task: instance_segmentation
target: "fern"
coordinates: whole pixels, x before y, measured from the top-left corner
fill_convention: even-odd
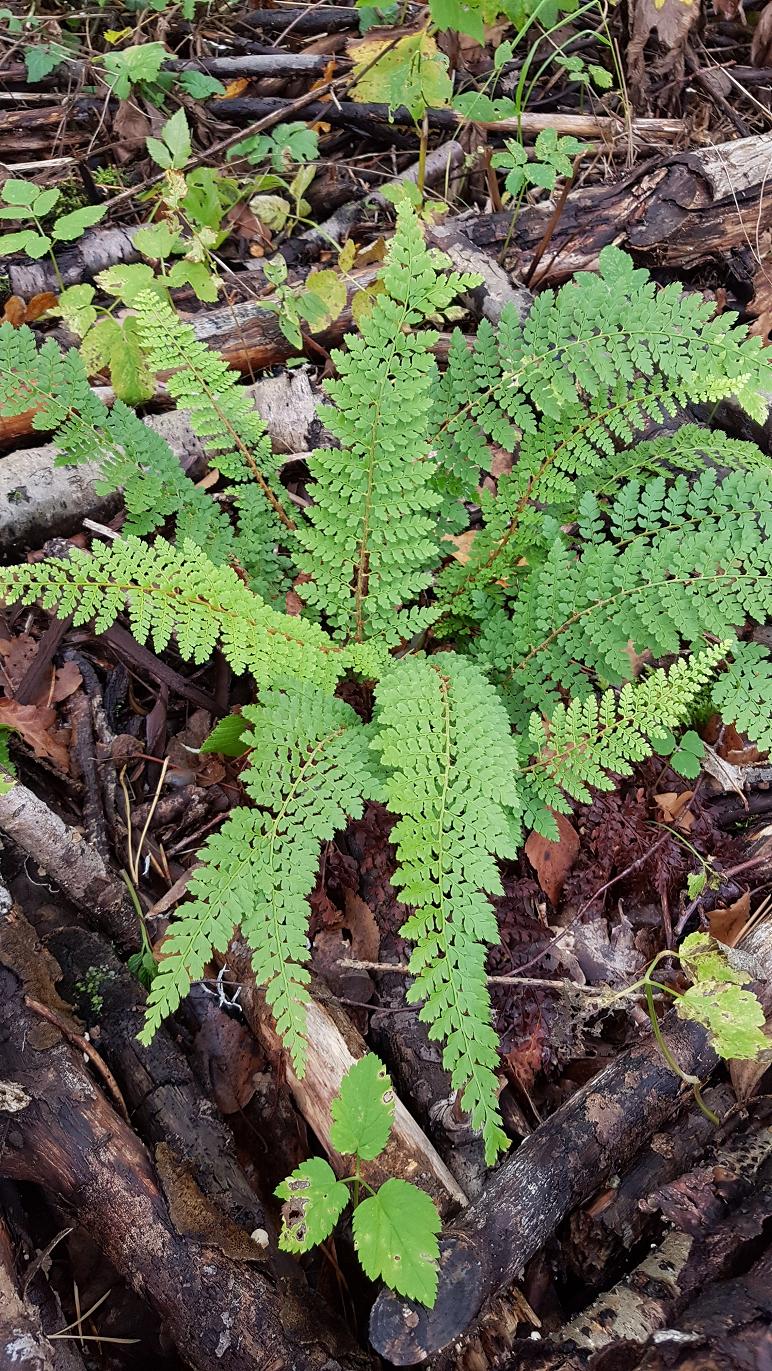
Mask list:
[[[0,596],[50,607],[103,630],[125,611],[135,636],[162,651],[174,635],[181,655],[204,663],[218,645],[233,668],[254,677],[259,703],[245,708],[249,757],[242,779],[253,806],[239,806],[205,845],[152,987],[144,1040],[240,927],[296,1070],[302,1073],[306,1049],[308,897],[316,878],[321,846],[371,799],[384,800],[395,817],[396,889],[411,911],[401,933],[412,945],[410,990],[492,1161],[506,1143],[497,1104],[497,1047],[486,980],[486,950],[498,938],[492,898],[501,892],[499,862],[518,853],[523,824],[555,837],[554,816],[629,771],[664,733],[689,723],[709,690],[722,716],[772,748],[772,658],[741,636],[749,621],[764,622],[772,610],[772,485],[769,462],[753,447],[678,421],[687,406],[734,396],[758,420],[770,370],[758,343],[699,297],[656,286],[615,248],[603,251],[600,272],[539,296],[525,324],[506,312],[497,331],[483,322],[472,347],[457,333],[442,375],[434,359],[437,323],[474,279],[450,272],[443,256],[427,250],[417,218],[403,205],[380,285],[327,385],[326,424],[339,444],[311,458],[308,514],[289,517],[262,423],[233,372],[153,295],[137,301],[137,328],[151,368],[162,372],[225,483],[221,505],[190,485],[166,447],[124,406],[108,412],[93,394],[78,358],[46,344],[38,351],[29,330],[0,328],[0,414],[37,408],[37,426],[53,428],[64,461],[100,460],[106,488],[125,487],[129,529],[146,535],[174,516],[178,544],[129,537],[105,548],[0,572]],[[373,722],[365,724],[335,693],[351,677],[376,687]],[[470,505],[480,507],[466,561],[445,566],[445,534],[467,528]],[[494,495],[480,485],[496,444],[515,458]],[[304,615],[288,615],[273,607],[282,588],[298,570]],[[409,641],[429,626],[453,651],[424,636],[425,656]],[[632,681],[631,649],[644,659]]]
[[[346,704],[303,684],[288,692],[266,691],[260,705],[243,711],[252,728],[242,739],[251,752],[244,783],[257,808],[234,810],[218,834],[209,839],[201,854],[204,863],[191,880],[192,903],[185,905],[164,944],[164,956],[150,992],[142,1039],[148,1042],[163,1018],[175,1009],[193,981],[202,975],[212,947],[224,952],[236,925],[254,951],[253,964],[258,984],[264,985],[277,1027],[299,1076],[304,1074],[309,973],[306,968],[308,908],[307,900],[316,879],[320,848],[349,818],[362,816],[364,797],[379,793],[368,744],[368,731]]]
[[[455,654],[440,654],[428,659],[408,659],[384,677],[378,689],[373,745],[386,772],[385,789],[389,808],[400,817],[390,836],[398,849],[395,882],[401,900],[415,909],[400,933],[416,945],[409,964],[414,977],[408,999],[423,1002],[421,1017],[430,1024],[430,1036],[444,1041],[443,1059],[474,1126],[482,1130],[489,1164],[506,1144],[497,1105],[497,1047],[485,974],[486,944],[497,941],[496,917],[486,895],[502,893],[496,858],[515,856],[518,846],[517,752],[504,711],[492,687],[472,663]]]
[[[702,642],[708,633],[729,637],[750,618],[763,622],[772,608],[772,483],[767,471],[732,472],[721,482],[715,472],[706,471],[690,485],[683,476],[670,483],[659,477],[644,485],[629,483],[606,509],[594,495],[584,495],[575,537],[556,530],[542,563],[521,570],[519,586],[513,586],[512,616],[499,608],[486,619],[476,650],[479,660],[506,676],[512,718],[523,724],[532,708],[551,710],[565,688],[583,697],[592,689],[592,673],[607,682],[621,682],[631,675],[629,647],[661,657]]]
[[[721,643],[674,664],[668,671],[658,669],[638,682],[625,684],[618,693],[613,690],[558,705],[547,722],[538,714],[531,714],[528,731],[518,742],[525,761],[520,778],[520,789],[525,808],[524,823],[557,842],[559,832],[551,811],[571,812],[570,798],[586,804],[591,800],[591,789],[610,790],[615,785],[612,777],[629,775],[633,764],[652,754],[652,740],[688,721],[706,685],[714,680],[718,664],[726,654],[727,645]]]
[[[322,420],[342,447],[317,450],[309,465],[314,482],[314,500],[307,523],[298,530],[298,567],[313,579],[303,592],[308,603],[324,614],[336,636],[358,640],[386,632],[394,639],[414,633],[418,620],[401,622],[395,612],[425,589],[439,557],[441,495],[434,488],[435,465],[429,458],[429,424],[437,370],[432,351],[438,335],[425,324],[447,309],[456,295],[477,279],[443,271],[443,256],[428,251],[415,216],[403,206],[383,277],[383,290],[345,351],[332,354],[338,377],[325,386],[334,406],[323,409]]]
[[[276,611],[246,587],[231,568],[212,564],[200,549],[189,543],[179,550],[160,538],[150,547],[133,538],[95,548],[90,555],[74,548],[67,558],[0,569],[0,596],[9,602],[32,603],[39,599],[45,607],[73,617],[76,624],[93,621],[96,632],[104,632],[126,608],[132,632],[139,642],[150,640],[157,653],[166,649],[174,633],[181,656],[200,663],[207,661],[218,644],[235,672],[249,671],[259,685],[268,686],[292,677],[331,692],[345,668],[345,659],[320,627]]]

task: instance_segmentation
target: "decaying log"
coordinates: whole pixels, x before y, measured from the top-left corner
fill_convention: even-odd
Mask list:
[[[137,227],[118,227],[95,229],[87,233],[73,246],[56,254],[62,281],[65,287],[92,279],[99,272],[113,265],[136,262],[139,256],[133,242]],[[61,290],[61,285],[49,260],[33,262],[26,258],[18,262],[10,262],[5,268],[9,281],[11,293],[28,300],[38,293]]]
[[[541,113],[526,111],[517,119],[506,119],[494,122],[476,121],[481,127],[501,136],[519,134],[527,139],[534,138],[544,130],[553,129],[562,134],[601,139],[610,146],[615,142],[653,144],[659,141],[669,142],[684,135],[685,127],[682,119],[636,118],[629,129],[624,120],[610,116],[600,116],[555,112]],[[323,119],[332,124],[345,126],[363,123],[415,127],[414,117],[406,107],[392,108],[386,104],[345,101],[335,101],[328,104],[316,101],[306,106],[304,116],[308,119]],[[273,97],[238,97],[231,99],[222,99],[210,106],[222,117],[246,117],[251,120],[274,114],[283,102]],[[430,128],[453,131],[462,127],[469,122],[467,118],[450,109],[429,109],[427,115]]]
[[[663,1124],[683,1097],[683,1084],[667,1065],[652,1037],[621,1055],[549,1118],[493,1173],[483,1193],[448,1227],[441,1241],[441,1266],[438,1301],[432,1311],[382,1290],[371,1313],[371,1340],[375,1349],[395,1365],[411,1365],[441,1351],[462,1334],[476,1317],[484,1300],[515,1280],[522,1268],[574,1208],[585,1202],[611,1175],[629,1165],[646,1139]],[[672,1054],[686,1073],[705,1079],[715,1067],[717,1060],[701,1027],[677,1019],[673,1010],[663,1022],[663,1032]],[[772,970],[772,926],[760,926],[746,956],[760,981],[769,981]]]
[[[482,284],[473,293],[477,298],[481,315],[495,325],[499,323],[504,306],[512,305],[523,322],[533,304],[533,295],[525,286],[513,285],[510,277],[492,256],[476,247],[462,230],[451,223],[446,222],[430,226],[427,230],[427,240],[449,256],[456,271],[473,272],[482,276]]]
[[[121,951],[132,952],[140,946],[137,918],[125,887],[107,867],[101,854],[84,839],[77,828],[65,823],[29,789],[19,782],[0,798],[0,830],[60,887],[74,905],[92,911],[97,922]]]
[[[657,1248],[648,1253],[635,1270],[561,1329],[561,1341],[594,1351],[615,1342],[644,1342],[657,1330],[669,1325],[701,1290],[741,1262],[743,1250],[756,1243],[772,1213],[772,1184],[759,1181],[759,1172],[766,1167],[772,1152],[772,1128],[762,1127],[749,1135],[742,1133],[711,1156],[708,1163],[664,1189],[658,1206],[676,1225]],[[677,1208],[669,1213],[668,1192],[673,1192]]]
[[[56,987],[65,999],[96,1019],[90,1038],[117,1079],[130,1112],[131,1122],[146,1142],[161,1146],[192,1174],[204,1196],[249,1233],[259,1229],[265,1232],[264,1258],[274,1249],[273,1237],[260,1200],[236,1158],[232,1135],[196,1080],[188,1062],[164,1026],[158,1030],[149,1046],[140,1045],[137,1037],[144,1019],[145,992],[100,936],[67,922],[58,932],[47,932],[45,943],[64,974]],[[99,998],[97,1007],[88,1004],[90,994]]]
[[[265,1274],[262,1248],[234,1225],[225,1249],[207,1231],[205,1202],[195,1186],[181,1185],[173,1167],[166,1171],[162,1183],[144,1148],[93,1083],[80,1055],[51,1024],[38,1018],[28,1006],[25,993],[30,957],[39,981],[43,952],[19,914],[8,908],[0,942],[0,1106],[4,1143],[0,1163],[0,1175],[43,1186],[76,1212],[80,1224],[131,1287],[155,1309],[183,1359],[195,1371],[254,1371],[254,1367],[301,1368],[305,1371],[364,1371],[369,1359],[330,1323],[320,1302],[290,1300],[276,1273]]]
[[[39,1311],[33,1301],[21,1293],[15,1276],[13,1252],[8,1231],[0,1218],[0,1365],[4,1368],[18,1368],[22,1371],[84,1371],[84,1363],[76,1347],[71,1343],[50,1340],[43,1329]]]
[[[732,250],[758,244],[758,233],[767,234],[772,206],[772,179],[769,175],[772,132],[711,147],[679,153],[658,160],[652,169],[645,161],[620,183],[570,191],[537,272],[540,285],[560,282],[579,270],[596,270],[601,249],[612,242],[633,253],[640,263],[686,269]],[[495,251],[511,233],[509,260],[518,263],[520,272],[526,273],[543,239],[553,209],[550,202],[520,211],[512,232],[512,212],[467,218],[461,226],[476,245]]]
[[[339,1091],[341,1080],[353,1063],[367,1052],[366,1044],[328,991],[316,984],[310,1006],[308,1022],[308,1057],[304,1077],[300,1081],[287,1061],[285,1065],[286,1077],[297,1106],[328,1154],[332,1166],[342,1175],[349,1174],[349,1164],[335,1151],[330,1141],[331,1103]],[[363,1177],[376,1188],[391,1176],[398,1176],[413,1182],[431,1194],[443,1216],[453,1213],[466,1203],[466,1197],[435,1149],[397,1095],[393,1128],[387,1148],[377,1159],[363,1163]],[[252,955],[244,941],[236,937],[220,961],[241,984],[240,1002],[248,1023],[273,1057],[278,1058],[282,1049],[263,995],[256,987],[251,965]]]

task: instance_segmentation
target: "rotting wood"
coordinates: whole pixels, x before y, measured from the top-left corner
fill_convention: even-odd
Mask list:
[[[441,1242],[441,1264],[438,1300],[432,1311],[382,1290],[371,1313],[371,1343],[392,1365],[412,1365],[438,1353],[461,1336],[477,1316],[485,1299],[515,1281],[525,1264],[553,1234],[559,1223],[613,1174],[628,1166],[646,1139],[663,1124],[684,1097],[683,1083],[668,1067],[652,1037],[622,1054],[539,1127],[492,1175],[483,1193],[446,1229]],[[672,1010],[661,1026],[670,1050],[685,1072],[706,1079],[718,1061],[701,1027],[678,1019]],[[739,955],[768,981],[772,972],[772,925],[766,923],[756,930]]]
[[[330,1321],[320,1301],[291,1301],[277,1275],[264,1273],[262,1248],[245,1234],[222,1247],[200,1227],[195,1237],[186,1231],[189,1206],[200,1216],[201,1197],[195,1186],[182,1187],[173,1167],[165,1169],[164,1189],[145,1149],[96,1088],[81,1058],[50,1024],[42,1023],[26,1007],[24,997],[27,955],[35,956],[35,935],[19,914],[8,907],[4,918],[22,926],[24,956],[14,955],[17,944],[3,936],[0,958],[0,1079],[8,1085],[0,1100],[4,1145],[0,1161],[0,1175],[42,1186],[74,1209],[81,1225],[125,1280],[155,1309],[183,1359],[195,1371],[254,1371],[254,1366],[296,1366],[304,1371],[365,1371],[371,1360]]]
[[[13,841],[37,867],[61,888],[74,905],[93,911],[95,920],[121,951],[133,952],[140,946],[137,918],[125,887],[107,867],[101,854],[85,840],[76,828],[65,823],[27,787],[18,782],[0,798],[0,832]]]
[[[40,1313],[31,1298],[21,1294],[16,1278],[12,1247],[7,1228],[0,1217],[0,1366],[7,1368],[21,1367],[23,1371],[84,1371],[84,1363],[76,1347],[65,1342],[50,1340],[42,1328]]]
[[[346,1072],[368,1050],[363,1040],[334,999],[320,984],[315,984],[308,1014],[308,1056],[303,1080],[297,1078],[288,1060],[283,1067],[297,1107],[325,1149],[332,1165],[340,1175],[349,1174],[349,1166],[330,1144],[331,1106]],[[397,1095],[392,1132],[386,1149],[376,1160],[362,1163],[362,1174],[371,1185],[378,1186],[392,1175],[411,1181],[431,1194],[443,1216],[453,1213],[466,1203],[466,1196],[429,1140]],[[241,983],[240,1003],[248,1023],[272,1056],[278,1059],[282,1048],[263,995],[256,986],[251,966],[252,954],[244,941],[237,937],[232,942],[226,954],[218,956],[219,963],[227,966],[231,976]]]
[[[537,274],[539,286],[564,281],[577,270],[596,270],[601,249],[611,243],[633,253],[637,261],[650,266],[687,269],[734,249],[758,248],[758,234],[767,235],[772,209],[772,179],[769,175],[772,132],[733,142],[671,155],[651,165],[644,162],[622,182],[570,191]],[[552,209],[546,204],[523,208],[512,231],[512,212],[467,218],[461,226],[476,245],[494,252],[510,239],[509,261],[517,261],[524,276],[542,239]]]

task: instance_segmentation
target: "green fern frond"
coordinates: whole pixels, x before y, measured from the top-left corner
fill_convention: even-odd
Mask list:
[[[93,621],[96,632],[104,632],[126,608],[133,636],[142,644],[149,639],[158,653],[165,650],[174,634],[181,656],[199,662],[208,661],[218,643],[235,672],[250,671],[259,685],[267,686],[288,678],[311,682],[332,693],[341,673],[338,651],[320,627],[274,610],[244,585],[231,567],[213,565],[199,548],[189,543],[178,549],[160,538],[151,547],[131,538],[97,546],[90,555],[75,548],[67,558],[0,569],[0,599],[28,604],[40,600],[44,607],[73,617],[77,624]]]
[[[429,422],[437,370],[432,351],[438,335],[428,326],[473,279],[442,271],[444,260],[427,249],[416,216],[402,207],[383,273],[383,293],[379,294],[358,335],[349,336],[347,351],[333,353],[338,376],[324,387],[335,406],[323,409],[323,421],[342,446],[316,451],[309,465],[314,484],[308,523],[298,530],[298,566],[313,579],[303,588],[306,601],[323,614],[337,637],[358,640],[387,632],[396,641],[404,630],[395,613],[428,585],[432,567],[439,561],[441,495],[433,487],[435,464],[429,458]]]
[[[532,708],[550,714],[565,690],[583,697],[591,692],[594,678],[617,683],[630,677],[629,646],[663,657],[703,643],[707,634],[730,638],[749,619],[764,621],[772,608],[772,476],[765,470],[732,473],[720,481],[715,472],[705,471],[691,486],[683,476],[670,484],[658,477],[644,486],[630,482],[607,509],[593,495],[584,495],[576,537],[555,529],[547,554],[538,566],[521,568],[513,597],[511,616],[498,607],[486,620],[476,649],[485,666],[505,674],[513,719],[523,726]]]
[[[183,322],[168,302],[160,301],[153,292],[142,291],[132,304],[137,313],[140,340],[150,368],[157,373],[169,373],[165,385],[179,408],[187,413],[191,428],[200,439],[212,464],[226,477],[235,481],[254,480],[275,515],[286,528],[293,528],[294,524],[271,485],[277,466],[264,423],[246,391],[239,385],[237,373],[214,351],[198,340],[192,326]]]
[[[236,925],[252,949],[256,982],[264,987],[278,1030],[299,1077],[303,1075],[306,1056],[306,1022],[308,998],[308,898],[316,879],[321,848],[349,818],[361,817],[364,798],[378,793],[379,785],[373,766],[368,731],[348,705],[307,686],[293,684],[291,692],[265,691],[260,705],[243,709],[252,728],[242,739],[251,752],[243,780],[257,808],[234,810],[217,836],[209,839],[201,855],[204,863],[191,882],[192,903],[184,905],[164,944],[164,954],[150,992],[143,1041],[149,1041],[162,1019],[176,1008],[192,981],[200,977],[213,947],[223,952]]]
[[[415,908],[400,932],[415,945],[409,964],[415,979],[408,994],[411,1001],[423,1001],[420,1017],[430,1025],[430,1037],[443,1040],[443,1059],[474,1126],[482,1131],[489,1164],[507,1145],[497,1106],[498,1051],[485,972],[486,944],[498,941],[496,917],[486,895],[502,893],[496,858],[515,856],[518,843],[517,754],[505,712],[493,688],[474,665],[456,654],[442,653],[428,659],[407,658],[389,671],[378,686],[374,744],[386,773],[385,789],[390,810],[400,816],[390,836],[397,847],[397,870],[393,880],[402,901]]]
[[[652,739],[687,722],[706,686],[714,679],[719,662],[726,656],[729,644],[721,643],[675,663],[669,670],[658,669],[636,682],[627,682],[618,693],[612,690],[557,706],[547,722],[539,715],[532,713],[527,735],[518,741],[524,760],[519,784],[526,810],[524,821],[555,841],[559,835],[550,810],[570,812],[569,798],[584,803],[591,802],[591,789],[613,790],[615,777],[631,774],[632,764],[652,755]]]

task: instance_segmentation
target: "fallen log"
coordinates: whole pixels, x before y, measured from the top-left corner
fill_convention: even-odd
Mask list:
[[[620,183],[570,191],[538,269],[538,285],[559,283],[580,270],[596,270],[601,249],[611,243],[631,252],[642,265],[685,269],[756,242],[758,227],[768,223],[772,209],[772,180],[769,176],[769,161],[772,154],[772,132],[711,147],[672,154],[652,165],[643,163]],[[543,239],[553,210],[546,202],[520,211],[512,228],[512,212],[468,217],[461,226],[476,245],[494,252],[510,239],[508,259],[525,278]]]
[[[432,1311],[382,1290],[371,1313],[370,1334],[373,1347],[393,1365],[412,1365],[440,1352],[464,1333],[480,1311],[483,1302],[516,1280],[524,1265],[552,1235],[560,1222],[612,1175],[629,1165],[641,1146],[683,1100],[683,1083],[668,1067],[652,1037],[623,1053],[540,1126],[492,1175],[484,1191],[446,1230],[441,1242],[439,1295]],[[705,1080],[718,1062],[702,1028],[678,1019],[673,1010],[661,1024],[669,1049],[685,1072]],[[768,981],[772,972],[772,926],[765,924],[755,930],[746,948],[760,980]]]
[[[87,233],[73,246],[57,253],[61,284],[50,261],[32,262],[27,258],[7,264],[4,269],[9,281],[10,293],[26,300],[39,293],[50,291],[58,293],[62,285],[66,287],[92,279],[99,272],[114,265],[136,262],[140,258],[133,242],[137,227],[118,227],[95,229]]]
[[[635,118],[629,127],[623,119],[610,116],[526,112],[517,119],[506,119],[494,122],[474,121],[477,126],[501,136],[517,134],[527,139],[534,138],[542,131],[552,128],[560,134],[601,139],[612,147],[614,143],[629,145],[629,141],[649,146],[660,141],[669,142],[684,135],[685,125],[682,119]],[[380,104],[337,100],[329,103],[315,101],[305,106],[304,117],[310,120],[322,119],[334,125],[351,126],[366,122],[375,125],[415,127],[415,119],[406,107],[392,108],[386,104]],[[257,119],[274,115],[284,103],[279,97],[240,97],[209,102],[209,107],[221,117]],[[429,128],[452,131],[469,125],[470,120],[452,110],[430,108],[427,113]]]
[[[276,1274],[265,1273],[263,1248],[244,1234],[239,1242],[232,1236],[225,1251],[201,1224],[201,1193],[180,1187],[172,1168],[161,1180],[144,1147],[95,1086],[79,1054],[50,1023],[41,1020],[27,1005],[26,990],[31,958],[39,986],[42,950],[18,913],[7,910],[0,947],[0,1114],[4,1137],[0,1175],[42,1186],[72,1209],[84,1229],[131,1287],[154,1308],[184,1361],[195,1371],[254,1371],[254,1367],[302,1367],[304,1371],[364,1371],[371,1362],[328,1317],[320,1301],[291,1301]],[[16,923],[15,937],[6,936],[9,923]]]

